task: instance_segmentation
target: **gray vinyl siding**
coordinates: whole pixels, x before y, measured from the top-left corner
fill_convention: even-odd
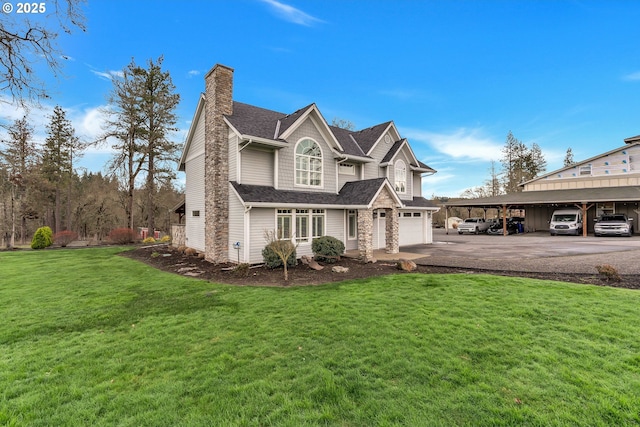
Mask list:
[[[238,262],[238,251],[233,246],[235,242],[241,242],[240,257],[240,263],[245,262],[244,249],[248,243],[244,239],[244,208],[236,195],[230,185],[229,194],[230,199],[229,202],[229,236],[228,249],[229,257],[232,262]]]
[[[202,251],[205,250],[204,234],[205,222],[205,209],[204,196],[205,192],[204,187],[204,165],[205,156],[203,151],[202,154],[196,157],[186,161],[185,166],[186,177],[185,188],[185,212],[186,216],[185,229],[185,240],[186,246]],[[192,211],[199,211],[200,217],[194,217]]]
[[[362,164],[354,164],[354,167],[355,175],[350,175],[342,174],[338,173],[338,190],[342,188],[343,187],[345,183],[353,181],[359,181],[360,180]]]
[[[413,190],[412,173],[410,170],[410,163],[409,158],[406,154],[404,150],[401,150],[394,158],[392,163],[389,167],[389,179],[391,184],[395,189],[395,165],[398,160],[402,160],[405,164],[407,174],[406,179],[406,194],[397,193],[401,200],[411,200],[413,196]]]
[[[229,171],[229,180],[239,182],[240,178],[238,172],[238,137],[234,132],[230,130],[229,133],[228,147]]]
[[[273,151],[259,150],[257,149],[247,148],[240,153],[241,159],[241,183],[244,184],[270,186],[274,186],[274,155]]]
[[[200,115],[191,141],[189,151],[185,159],[185,163],[199,156],[204,154],[205,150],[205,126],[204,119],[205,115],[204,112]]]
[[[413,173],[413,196],[416,197],[421,197],[422,195],[422,178],[420,174],[418,173]]]
[[[262,255],[262,251],[266,245],[264,234],[264,230],[274,230],[276,226],[276,210],[272,208],[253,208],[250,212],[250,241],[251,245],[250,250],[250,263],[261,263],[263,260]]]
[[[386,168],[381,168],[379,165],[380,162],[385,156],[393,144],[384,142],[384,136],[382,136],[380,140],[374,148],[370,154],[370,156],[376,161],[371,163],[367,163],[365,166],[365,179],[372,179],[382,177],[386,177]]]
[[[325,233],[338,239],[342,241],[346,247],[347,243],[346,239],[345,222],[345,210],[340,210],[335,209],[331,210],[326,210],[326,228]]]
[[[280,190],[290,190],[313,191],[338,193],[336,177],[336,163],[334,159],[334,154],[329,146],[318,131],[311,119],[307,119],[304,123],[299,126],[287,140],[291,146],[284,148],[279,151],[279,180],[278,185]],[[320,187],[307,187],[295,186],[295,147],[297,142],[305,138],[309,138],[318,143],[322,151],[323,159],[323,185]]]

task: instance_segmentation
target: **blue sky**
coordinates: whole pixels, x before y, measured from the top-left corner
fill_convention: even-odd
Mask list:
[[[42,138],[46,118],[56,103],[67,109],[78,134],[89,140],[100,133],[103,119],[99,109],[105,106],[112,78],[134,58],[139,65],[164,54],[164,64],[181,96],[177,140],[182,143],[204,86],[203,75],[217,62],[234,68],[234,100],[288,113],[315,101],[327,121],[337,117],[351,121],[360,129],[393,119],[402,136],[408,138],[418,158],[439,172],[423,181],[425,196],[456,196],[469,187],[479,186],[488,178],[491,160],[499,161],[507,132],[529,145],[537,142],[548,161],[547,172],[561,167],[566,150],[571,147],[578,161],[623,145],[623,139],[640,133],[640,39],[636,28],[640,18],[640,1],[409,1],[219,0],[151,1],[90,0],[86,6],[87,32],[61,36],[59,46],[66,56],[63,78],[47,79],[53,97],[30,115]],[[109,155],[106,147],[88,151],[81,166],[100,171]],[[0,104],[0,118],[8,121],[21,114],[8,104]]]

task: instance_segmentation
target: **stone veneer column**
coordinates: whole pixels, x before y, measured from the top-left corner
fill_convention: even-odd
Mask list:
[[[360,260],[367,262],[374,262],[373,251],[373,209],[359,209],[357,212],[358,236],[358,247],[360,255],[359,256]]]
[[[398,210],[394,205],[394,207],[385,209],[386,225],[385,233],[386,249],[386,253],[393,254],[399,253],[399,223]]]
[[[229,180],[228,157],[228,129],[222,116],[232,114],[233,69],[217,63],[205,76],[205,208],[205,259],[214,263],[228,262],[229,208]]]

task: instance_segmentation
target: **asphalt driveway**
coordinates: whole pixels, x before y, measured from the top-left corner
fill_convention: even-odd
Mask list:
[[[434,229],[432,245],[401,246],[401,252],[424,255],[414,260],[417,264],[425,265],[513,271],[583,273],[596,273],[595,265],[608,264],[613,265],[621,275],[640,274],[640,236],[631,237],[555,236],[540,232],[506,236],[476,235],[461,235],[451,230],[447,235],[444,229]]]

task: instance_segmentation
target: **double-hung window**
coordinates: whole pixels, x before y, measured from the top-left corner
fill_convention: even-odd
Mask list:
[[[325,213],[324,209],[314,209],[312,212],[312,238],[324,236],[325,220]]]
[[[296,229],[295,236],[297,242],[309,242],[309,209],[296,209]]]
[[[406,165],[403,160],[398,160],[395,164],[394,171],[395,169],[395,189],[397,193],[406,194],[407,176]]]
[[[292,235],[292,209],[277,209],[277,235],[278,239],[291,239]]]
[[[303,139],[296,145],[295,152],[295,184],[301,186],[322,187],[322,151],[317,143],[310,139]]]
[[[278,209],[276,217],[277,235],[279,239],[291,239],[295,237],[296,242],[301,243],[309,243],[311,238],[324,236],[325,230],[325,209]]]

